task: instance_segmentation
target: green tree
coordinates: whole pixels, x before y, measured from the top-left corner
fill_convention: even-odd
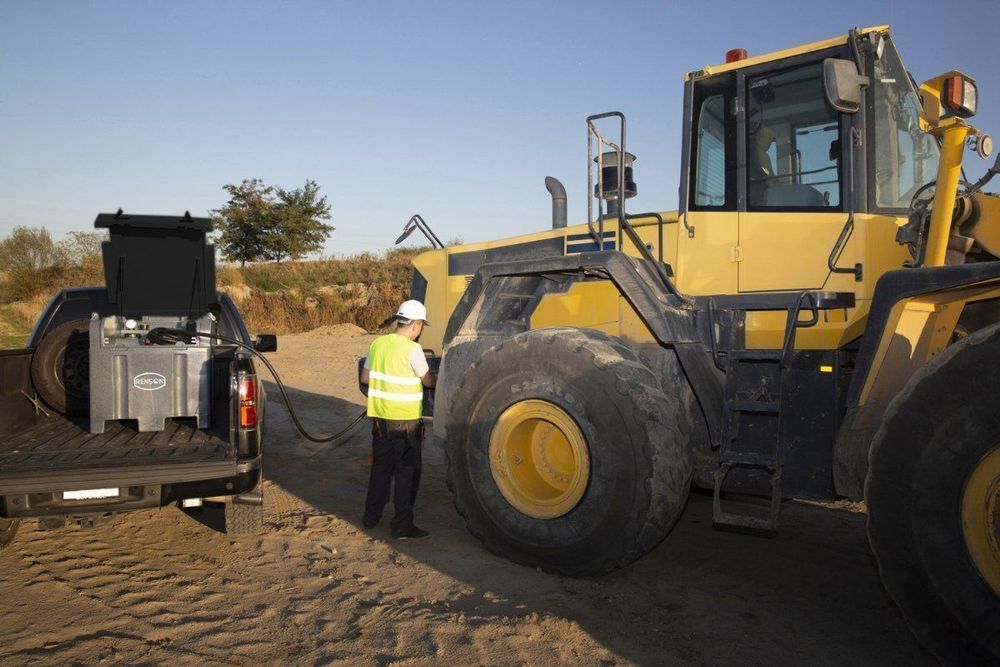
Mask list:
[[[218,235],[216,241],[226,259],[244,264],[248,261],[297,259],[322,248],[324,242],[334,228],[322,221],[330,219],[330,207],[325,198],[319,195],[319,185],[308,179],[303,188],[289,190],[265,185],[261,179],[244,179],[240,185],[228,184],[223,189],[230,194],[230,199],[222,208],[211,211]]]
[[[270,250],[273,259],[280,260],[286,258],[297,259],[320,250],[334,227],[321,221],[330,219],[330,207],[325,197],[319,196],[319,187],[315,181],[307,180],[303,188],[292,190],[276,189],[278,199],[275,209],[278,224],[279,236],[270,240]]]
[[[266,239],[276,233],[273,211],[275,201],[274,188],[267,186],[259,179],[243,179],[240,185],[228,184],[222,187],[231,197],[223,207],[211,211],[217,235],[216,242],[224,257],[232,261],[238,261],[242,265],[249,261],[254,261],[266,258]]]

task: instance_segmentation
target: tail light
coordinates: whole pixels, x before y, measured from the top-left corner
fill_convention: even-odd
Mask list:
[[[252,375],[240,374],[238,381],[239,423],[241,428],[247,429],[252,428],[256,428],[257,424],[256,393],[256,376]]]

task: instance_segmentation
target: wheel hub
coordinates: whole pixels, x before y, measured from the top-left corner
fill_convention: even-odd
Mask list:
[[[67,392],[73,395],[84,397],[89,394],[89,348],[85,342],[71,340],[64,351],[57,360],[57,366],[61,371],[57,375]]]
[[[972,559],[979,573],[996,594],[1000,597],[1000,445],[984,456],[976,466],[966,483],[962,501],[962,524],[966,545]]]
[[[489,444],[489,457],[492,476],[503,497],[519,511],[534,518],[550,519],[565,515],[578,504],[586,491],[590,471],[589,450],[582,432],[574,420],[561,408],[547,401],[533,399],[518,402],[507,408],[499,417],[491,432]]]

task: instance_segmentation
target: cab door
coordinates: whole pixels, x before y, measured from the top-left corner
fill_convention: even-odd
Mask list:
[[[848,220],[845,171],[849,131],[847,118],[828,105],[824,92],[822,59],[834,54],[822,53],[807,61],[774,63],[740,72],[738,84],[743,110],[739,137],[746,167],[741,172],[738,260],[738,292],[785,291],[826,288],[832,274],[827,262]],[[837,255],[838,266],[854,266],[856,250],[852,238]],[[841,276],[835,283],[850,283]]]
[[[737,293],[737,272],[734,252],[738,242],[738,177],[736,95],[736,75],[731,72],[719,75],[688,81],[685,86],[685,118],[684,155],[680,199],[681,210],[678,230],[676,283],[681,292],[692,295],[733,294]]]

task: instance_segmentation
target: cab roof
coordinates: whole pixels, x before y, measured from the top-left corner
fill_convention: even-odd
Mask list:
[[[697,77],[702,77],[753,66],[816,51],[819,51],[845,44],[849,37],[848,33],[839,36],[786,49],[753,56],[739,61],[711,66],[707,65],[700,70],[691,71],[686,75],[685,80]],[[884,32],[889,30],[888,24],[858,29],[857,34],[865,34],[875,32]]]

